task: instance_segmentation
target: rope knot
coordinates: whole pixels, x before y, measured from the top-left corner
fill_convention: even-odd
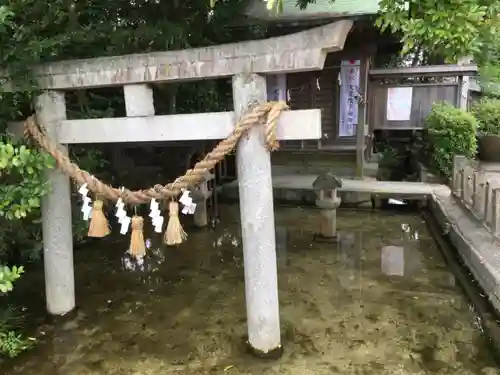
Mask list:
[[[170,217],[174,217],[178,216],[178,213],[179,209],[178,204],[170,204],[169,207],[169,215]],[[174,203],[176,203],[175,201]]]
[[[143,217],[137,216],[133,216],[131,222],[131,227],[132,231],[142,231],[144,226],[144,221]]]
[[[93,209],[96,210],[102,210],[103,208],[103,201],[99,200],[97,200],[93,202]]]
[[[265,127],[265,132],[266,144],[269,151],[275,151],[279,149],[280,145],[277,139],[277,131],[278,119],[282,111],[290,109],[289,108],[285,101],[279,101],[277,102],[273,102],[269,109],[267,113],[267,117]]]

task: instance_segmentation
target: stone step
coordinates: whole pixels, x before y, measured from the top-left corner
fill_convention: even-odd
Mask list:
[[[411,199],[419,200],[432,195],[436,192],[446,195],[449,194],[449,188],[443,185],[423,183],[421,182],[406,182],[378,181],[373,178],[366,178],[363,180],[357,180],[342,177],[343,186],[339,190],[339,195],[342,200],[342,204],[357,205],[371,204],[373,198],[388,198]],[[316,194],[311,187],[318,175],[296,174],[292,175],[273,175],[273,189],[275,199],[279,201],[314,203],[316,199]],[[233,181],[220,187],[219,191],[222,196],[229,199],[234,200],[238,200],[238,185],[237,181]]]
[[[297,165],[291,164],[293,165],[272,165],[272,170],[273,176],[303,174],[318,175],[325,172],[330,172],[337,176],[354,177],[356,176],[356,165]],[[364,167],[364,177],[376,178],[378,171],[378,163],[366,163]]]

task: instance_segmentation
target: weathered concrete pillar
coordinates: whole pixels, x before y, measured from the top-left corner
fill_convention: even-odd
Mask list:
[[[484,221],[487,226],[491,225],[492,221],[493,211],[493,195],[494,181],[490,180],[486,181],[485,191],[485,195],[484,216]]]
[[[275,229],[270,155],[265,146],[262,127],[255,126],[240,141],[236,152],[237,172],[239,187],[240,210],[242,230],[242,239],[244,255],[245,288],[248,330],[248,343],[255,354],[267,356],[277,356],[281,353],[280,324],[278,295]],[[247,112],[252,104],[266,101],[266,81],[264,77],[254,74],[240,74],[233,77],[233,96],[235,115],[240,116]]]
[[[492,193],[492,224],[491,226],[492,234],[496,237],[500,236],[500,185],[497,180],[497,185],[493,188]]]
[[[489,194],[487,204],[489,207],[489,216],[486,221],[487,226],[491,229],[491,234],[497,237],[500,235],[500,179],[493,178],[488,181]]]
[[[460,155],[455,155],[453,159],[453,166],[451,186],[452,191],[456,196],[461,197],[462,195],[462,179],[463,169],[467,163],[467,157]]]
[[[474,169],[468,164],[463,167],[461,171],[462,184],[461,195],[462,201],[469,206],[473,204],[473,177]]]
[[[47,310],[51,315],[63,315],[74,309],[75,305],[72,222],[70,188],[70,181],[68,177],[57,169],[46,170],[46,177],[50,185],[50,192],[43,197],[41,203],[45,277]],[[43,125],[48,135],[57,140],[57,126],[59,121],[66,119],[66,110],[64,93],[49,91],[39,96],[36,101],[36,111],[37,121]],[[67,153],[67,147],[61,146],[62,150]]]
[[[123,86],[126,114],[127,117],[135,117],[154,116],[155,112],[153,92],[151,86],[146,84],[130,84]],[[136,164],[134,160],[125,157],[125,148],[119,144],[115,144],[114,147],[118,150],[116,155],[112,155],[119,158],[121,153],[123,159],[113,160],[113,166],[122,166],[122,168],[117,168],[120,172],[120,176],[123,172],[123,170],[130,170],[134,168]],[[150,149],[151,145],[144,144],[139,146],[139,148],[146,149]]]
[[[329,172],[327,172],[320,175],[313,183],[313,188],[317,195],[316,204],[321,210],[320,233],[315,236],[315,239],[320,241],[327,240],[336,240],[337,235],[336,218],[336,209],[340,206],[341,200],[337,195],[337,191],[342,185],[342,181]]]
[[[474,175],[474,180],[473,184],[474,188],[473,195],[473,210],[477,217],[482,218],[484,217],[485,197],[486,175],[483,171],[475,171],[473,177]]]
[[[132,84],[123,86],[125,101],[126,113],[127,117],[150,116],[154,116],[155,112],[153,94],[151,87],[145,84]]]

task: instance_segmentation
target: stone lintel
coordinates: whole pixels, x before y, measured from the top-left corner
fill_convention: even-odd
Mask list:
[[[173,141],[212,140],[223,139],[230,135],[234,128],[237,119],[234,112],[214,112],[206,113],[170,115],[96,119],[85,119],[65,120],[58,123],[57,142],[65,144],[94,143],[109,143]],[[285,111],[278,118],[277,140],[295,140],[312,139],[316,140],[321,138],[321,109]],[[12,122],[9,126],[9,131],[17,136],[22,135],[22,123]]]
[[[207,78],[227,77],[242,73],[281,73],[318,70],[322,70],[327,53],[342,50],[347,36],[351,29],[353,22],[349,20],[341,20],[327,25],[288,35],[261,40],[257,40],[176,51],[161,52],[65,61],[50,63],[35,68],[40,89],[61,90],[90,88],[145,83],[196,80]],[[0,77],[4,77],[3,91],[17,90],[9,84],[8,75],[4,72]]]

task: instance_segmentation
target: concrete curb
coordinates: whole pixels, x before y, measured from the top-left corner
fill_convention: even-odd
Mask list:
[[[485,227],[469,212],[458,203],[453,196],[446,196],[434,194],[430,200],[429,207],[432,213],[439,223],[443,232],[448,235],[452,244],[453,244],[461,258],[481,287],[496,310],[500,313],[500,241],[497,242]]]

